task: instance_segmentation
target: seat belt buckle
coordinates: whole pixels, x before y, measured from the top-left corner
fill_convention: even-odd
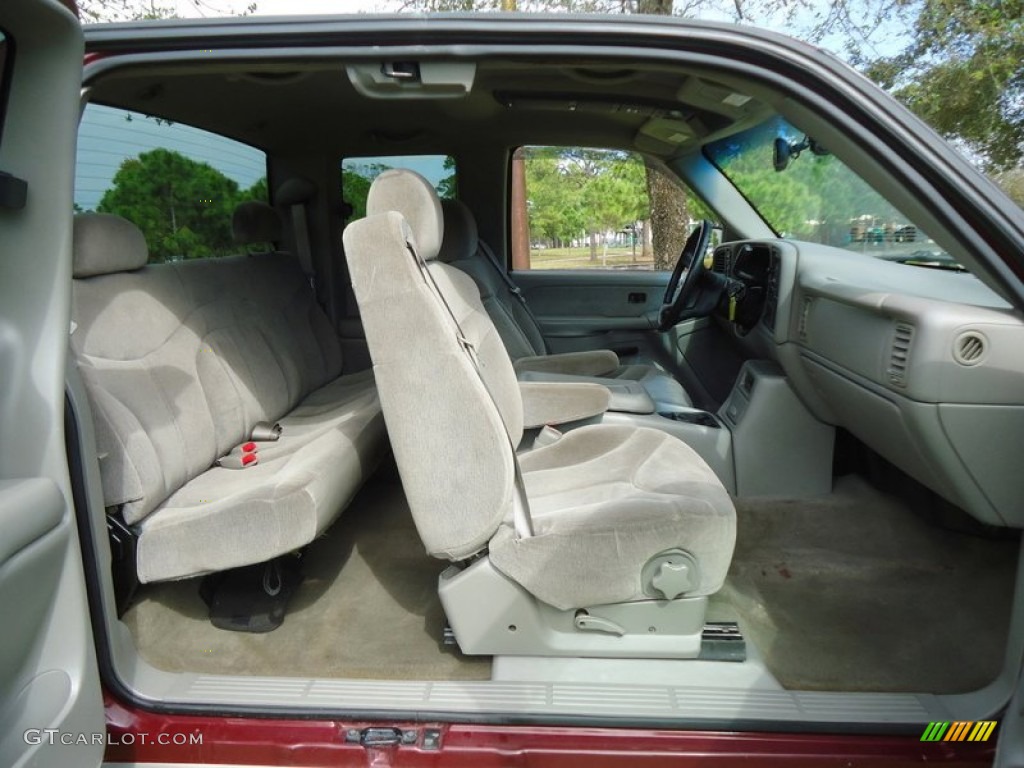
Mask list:
[[[259,460],[258,453],[258,446],[256,442],[248,441],[234,448],[226,455],[217,460],[216,465],[223,468],[236,469],[243,469],[257,464]]]
[[[545,447],[558,441],[563,437],[563,433],[551,425],[544,425],[538,433],[534,441],[534,448],[540,448]]]
[[[256,465],[259,461],[258,452],[254,451],[253,452],[237,453],[233,452],[217,460],[217,466],[228,469],[244,469]]]
[[[273,423],[265,421],[255,423],[252,429],[250,440],[258,442],[274,442],[280,439],[282,428],[279,423]]]

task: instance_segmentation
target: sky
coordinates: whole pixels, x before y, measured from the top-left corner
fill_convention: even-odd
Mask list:
[[[255,15],[264,16],[295,15],[324,15],[346,13],[394,12],[401,9],[402,0],[256,0]],[[761,25],[804,39],[817,18],[827,14],[833,4],[832,0],[801,0],[798,12],[788,14],[779,12],[760,18]],[[859,40],[868,50],[880,55],[891,55],[906,42],[908,25],[902,19],[891,19],[880,25],[869,24],[866,19],[857,19],[861,27],[871,29],[870,40]],[[184,17],[236,15],[243,12],[252,0],[163,0],[176,9],[177,15]],[[716,21],[732,21],[732,0],[721,0],[722,10],[702,9],[695,18]],[[843,56],[846,40],[838,34],[820,41],[821,46]],[[749,5],[756,10],[765,4],[758,2]],[[684,4],[681,0],[677,0],[677,8]]]

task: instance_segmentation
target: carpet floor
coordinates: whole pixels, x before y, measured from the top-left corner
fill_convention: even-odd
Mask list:
[[[283,624],[271,633],[251,634],[216,629],[208,620],[207,607],[198,595],[198,579],[147,585],[138,600],[123,616],[143,658],[160,669],[225,674],[335,678],[423,680],[490,679],[490,657],[464,657],[455,649],[439,645],[445,620],[436,589],[438,575],[446,564],[425,554],[396,475],[384,469],[362,489],[334,526],[308,547],[304,565],[305,579],[293,597]]]
[[[957,692],[976,690],[995,679],[1002,666],[1017,564],[1017,539],[992,540],[938,528],[854,475],[838,478],[833,494],[812,500],[737,499],[738,538],[735,556],[723,596],[736,606],[746,638],[758,647],[770,671],[786,688],[807,690]]]
[[[746,639],[757,646],[768,668],[787,689],[955,693],[977,689],[994,679],[1001,667],[1016,568],[1017,541],[984,539],[935,527],[854,475],[838,479],[834,493],[816,499],[737,499],[738,541],[729,579],[715,603],[728,603],[738,613]],[[467,657],[439,644],[444,620],[435,587],[444,563],[425,555],[395,473],[386,469],[364,487],[336,524],[307,549],[305,579],[294,596],[283,626],[261,635],[222,631],[210,625],[195,579],[146,586],[124,618],[144,659],[160,669],[240,675],[433,680],[490,679],[490,658]]]

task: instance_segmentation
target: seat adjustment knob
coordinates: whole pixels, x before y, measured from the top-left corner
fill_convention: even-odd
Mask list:
[[[673,600],[695,589],[700,583],[698,566],[692,555],[682,550],[675,549],[663,552],[650,559],[645,565],[642,571],[642,580],[645,594],[658,598]]]
[[[652,585],[668,599],[670,600],[684,594],[692,588],[692,579],[689,564],[684,562],[676,563],[665,561],[652,578]]]

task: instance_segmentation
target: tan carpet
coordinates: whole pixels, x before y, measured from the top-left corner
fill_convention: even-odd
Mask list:
[[[853,476],[839,479],[834,494],[812,500],[738,499],[738,543],[727,586],[714,600],[721,611],[726,600],[737,610],[747,639],[758,647],[772,673],[787,687],[796,689],[955,692],[974,690],[992,680],[1001,666],[1018,552],[1016,542],[986,540],[937,528]],[[376,679],[490,679],[490,660],[466,657],[439,646],[443,617],[436,593],[436,580],[445,563],[425,556],[395,474],[385,469],[357,498],[331,530],[308,549],[306,575],[282,627],[262,636],[214,629],[197,592],[197,580],[148,586],[124,618],[146,660],[165,670],[237,674]]]
[[[384,471],[381,478],[368,483],[331,529],[309,547],[305,565],[306,579],[294,596],[283,626],[267,634],[249,634],[219,630],[208,623],[206,606],[198,596],[198,579],[149,585],[123,619],[131,631],[143,658],[162,670],[227,674],[376,679],[490,679],[490,658],[471,658],[439,645],[444,618],[436,590],[437,576],[446,564],[425,555],[396,476]]]
[[[738,499],[738,545],[724,595],[737,606],[747,638],[758,646],[771,672],[789,689],[854,690],[951,693],[975,690],[992,681],[1001,668],[1007,633],[1018,546],[1016,540],[990,540],[935,527],[853,475],[838,479],[834,494],[813,500]]]

